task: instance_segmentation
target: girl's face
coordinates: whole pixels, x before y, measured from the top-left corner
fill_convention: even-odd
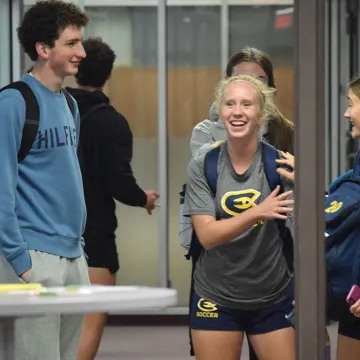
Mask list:
[[[228,135],[228,140],[232,139],[257,138],[258,134],[258,130],[264,118],[264,114],[262,110],[262,104],[261,95],[258,89],[253,85],[245,81],[233,81],[227,85],[224,91],[223,101],[220,110],[220,120],[223,122]]]
[[[344,116],[348,119],[349,119],[352,125],[352,129],[351,134],[352,138],[357,139],[355,138],[360,138],[360,100],[358,96],[350,89],[348,93],[348,107],[345,112]]]

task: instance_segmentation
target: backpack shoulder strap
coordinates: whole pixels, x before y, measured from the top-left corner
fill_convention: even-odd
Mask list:
[[[63,93],[66,99],[66,100],[71,112],[74,119],[75,121],[75,106],[74,101],[71,96],[69,92],[64,88],[61,88],[61,90]]]
[[[263,160],[265,175],[267,179],[271,192],[274,191],[279,184],[282,192],[282,184],[280,175],[277,172],[277,165],[276,161],[279,157],[278,151],[270,145],[262,141],[262,150]]]
[[[211,150],[205,155],[204,166],[204,172],[206,179],[214,197],[216,196],[218,173],[217,169],[220,152],[220,146],[217,146]]]
[[[89,109],[85,113],[82,117],[81,115],[81,125],[83,125],[90,117],[92,115],[98,111],[99,110],[103,108],[108,108],[112,107],[108,104],[106,103],[101,103],[93,106]]]
[[[281,177],[276,170],[277,170],[277,165],[276,161],[279,157],[278,151],[273,147],[265,142],[262,142],[263,160],[265,175],[267,179],[271,192],[275,190],[277,186],[280,186],[280,192],[283,192],[283,188],[282,184]],[[279,229],[281,235],[286,227],[286,223],[285,220],[279,219],[275,221],[277,222]]]
[[[204,163],[204,174],[209,186],[213,196],[215,198],[216,194],[218,175],[217,170],[217,166],[220,152],[220,148],[216,147],[208,152],[205,156]],[[202,245],[201,245],[196,236],[195,232],[193,232],[193,236],[191,241],[190,248],[186,257],[188,259],[192,258],[193,264],[193,269],[203,249]]]
[[[23,97],[25,102],[25,120],[22,135],[21,143],[20,148],[18,154],[18,162],[21,162],[29,152],[34,142],[38,132],[40,114],[38,102],[32,90],[26,83],[21,81],[17,81],[6,86],[1,89],[0,91],[3,91],[7,89],[14,89],[19,91]]]

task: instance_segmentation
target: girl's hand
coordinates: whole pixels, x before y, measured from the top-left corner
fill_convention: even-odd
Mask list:
[[[276,160],[277,164],[282,165],[284,165],[288,167],[288,169],[280,168],[277,169],[277,172],[283,177],[287,179],[293,183],[295,182],[295,160],[294,156],[287,152],[285,153],[281,151],[280,153],[283,158],[282,159],[278,159]]]
[[[357,301],[357,302],[350,307],[350,312],[355,316],[358,318],[360,318],[360,300]]]
[[[294,204],[294,200],[286,200],[292,193],[292,191],[289,191],[282,193],[279,196],[278,194],[280,190],[280,186],[277,186],[275,190],[260,204],[255,208],[258,212],[258,218],[262,220],[266,220],[281,219],[286,220],[287,218],[286,213],[292,211],[294,209],[286,207]]]

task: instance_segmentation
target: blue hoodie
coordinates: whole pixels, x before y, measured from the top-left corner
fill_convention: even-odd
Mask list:
[[[0,251],[19,276],[31,268],[31,260],[27,250],[36,250],[68,258],[76,258],[82,255],[82,236],[86,219],[86,212],[82,180],[76,151],[80,121],[78,109],[75,101],[75,119],[73,118],[64,94],[51,91],[31,75],[27,75],[20,79],[31,87],[38,101],[40,109],[40,121],[38,134],[28,155],[18,165],[17,154],[20,146],[25,118],[25,101],[18,90],[8,89],[0,93]]]

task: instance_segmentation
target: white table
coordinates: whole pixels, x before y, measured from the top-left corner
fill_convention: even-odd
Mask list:
[[[177,291],[172,289],[141,287],[113,286],[109,287],[101,286],[90,286],[81,288],[82,293],[76,293],[54,296],[40,296],[6,295],[0,296],[0,360],[15,360],[14,355],[14,323],[16,318],[30,316],[42,316],[46,314],[81,314],[97,312],[128,311],[151,309],[158,309],[175,306],[177,302]]]

